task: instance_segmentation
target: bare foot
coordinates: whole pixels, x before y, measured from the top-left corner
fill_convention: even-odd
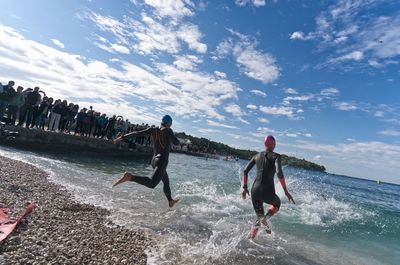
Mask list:
[[[115,186],[128,181],[132,181],[134,179],[134,175],[130,174],[132,173],[126,172],[125,172],[123,176],[114,183],[112,187],[116,187]]]
[[[174,201],[174,199],[170,201],[169,202],[169,207],[171,208],[177,203],[180,201],[180,198],[175,199]]]

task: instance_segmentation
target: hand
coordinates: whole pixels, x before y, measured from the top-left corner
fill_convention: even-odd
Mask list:
[[[294,205],[295,203],[295,202],[293,198],[289,192],[286,192],[285,194],[287,197],[290,203],[291,201]]]
[[[113,140],[113,144],[117,144],[122,141],[123,137],[124,136],[121,136]]]
[[[242,194],[242,199],[246,199],[246,196],[249,195],[249,192],[247,188],[246,189],[242,189],[241,196]]]

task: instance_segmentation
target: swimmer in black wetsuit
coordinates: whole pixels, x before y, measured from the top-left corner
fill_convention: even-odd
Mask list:
[[[133,173],[125,172],[123,176],[113,184],[113,187],[127,181],[133,181],[153,189],[158,185],[160,181],[163,181],[164,187],[163,189],[169,203],[169,207],[173,207],[180,199],[172,199],[168,175],[166,171],[170,150],[171,144],[179,145],[179,141],[171,129],[172,119],[169,115],[165,115],[162,119],[160,128],[152,127],[141,131],[137,131],[121,136],[114,140],[114,143],[117,143],[132,136],[136,136],[151,135],[153,140],[153,146],[154,154],[151,163],[154,170],[152,175],[150,178],[136,175]]]
[[[273,152],[276,142],[273,136],[269,135],[265,139],[264,143],[267,151],[256,154],[247,165],[244,170],[243,183],[242,197],[244,200],[249,193],[247,185],[248,177],[248,173],[255,164],[257,169],[256,178],[251,189],[251,196],[254,209],[257,215],[257,220],[253,226],[249,234],[249,238],[254,238],[257,234],[260,225],[263,226],[267,233],[272,233],[267,220],[276,213],[278,212],[280,205],[280,198],[275,194],[274,179],[275,172],[278,177],[285,194],[289,200],[289,202],[295,203],[290,193],[288,192],[281,166],[281,158],[279,154]],[[264,217],[264,211],[263,202],[272,205]]]

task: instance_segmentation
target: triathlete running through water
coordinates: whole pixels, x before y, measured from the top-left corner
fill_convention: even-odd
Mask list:
[[[171,145],[171,144],[178,145],[179,141],[171,129],[172,119],[169,115],[165,115],[162,119],[160,128],[152,127],[141,131],[137,131],[121,136],[114,140],[115,144],[130,137],[135,136],[151,135],[153,142],[153,150],[154,152],[151,164],[154,170],[151,177],[140,176],[126,171],[123,176],[113,184],[113,187],[127,181],[132,181],[153,189],[158,185],[160,181],[163,181],[164,186],[163,190],[169,202],[169,207],[173,207],[180,199],[173,199],[171,195],[171,191],[169,183],[169,178],[166,171]]]
[[[286,195],[290,202],[295,203],[291,195],[287,189],[281,165],[281,156],[277,153],[273,152],[276,145],[276,141],[272,135],[270,135],[265,137],[264,143],[265,145],[266,151],[256,154],[248,163],[244,170],[243,183],[242,197],[244,200],[249,193],[247,185],[248,177],[248,173],[255,164],[257,169],[256,177],[251,190],[251,197],[254,209],[258,218],[252,227],[249,234],[248,238],[255,238],[255,237],[261,224],[269,235],[271,230],[267,220],[278,212],[281,203],[279,197],[275,194],[274,179],[275,174],[277,174],[282,187]],[[263,203],[272,205],[264,217],[264,210]]]

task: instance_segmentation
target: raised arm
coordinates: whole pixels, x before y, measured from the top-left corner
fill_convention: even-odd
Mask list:
[[[288,191],[283,173],[281,163],[281,158],[279,155],[278,157],[275,161],[275,163],[276,173],[280,183],[290,203],[291,201],[294,205],[295,203],[295,202],[293,198],[289,192]]]
[[[154,129],[155,128],[149,128],[139,131],[135,131],[121,136],[113,140],[113,143],[116,144],[125,139],[127,139],[133,136],[138,136],[147,135],[153,133]]]
[[[174,145],[179,145],[180,143],[179,139],[177,138],[171,128],[170,130],[170,134],[171,140]]]

